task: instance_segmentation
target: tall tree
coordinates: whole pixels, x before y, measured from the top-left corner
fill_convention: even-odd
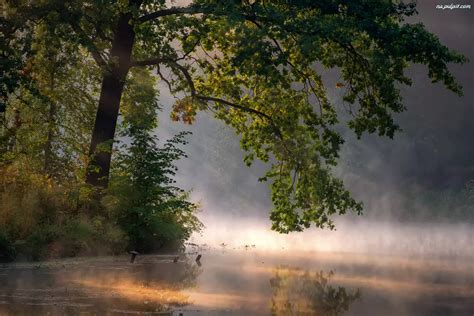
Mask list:
[[[174,105],[173,119],[192,123],[197,110],[210,110],[242,135],[242,148],[248,152],[245,161],[249,164],[256,158],[271,162],[272,167],[261,180],[271,180],[273,202],[275,206],[270,215],[275,231],[286,232],[305,229],[313,223],[318,227],[333,226],[330,216],[353,210],[360,213],[362,206],[353,199],[340,180],[332,176],[330,168],[336,164],[340,147],[344,141],[334,128],[339,123],[338,106],[329,100],[323,78],[324,70],[336,68],[342,78],[335,86],[344,91],[344,104],[353,117],[347,123],[359,137],[366,132],[392,137],[399,128],[391,115],[404,110],[399,90],[401,85],[410,85],[411,81],[403,73],[410,63],[427,64],[429,77],[435,82],[440,81],[449,89],[459,94],[461,90],[448,69],[448,63],[465,63],[465,58],[442,45],[435,35],[428,32],[423,25],[406,23],[403,19],[416,13],[415,4],[392,0],[269,1],[261,0],[195,0],[181,7],[169,6],[165,0],[81,1],[62,1],[50,0],[35,4],[29,1],[11,2],[18,14],[61,30],[55,34],[64,41],[74,42],[87,49],[102,71],[102,81],[97,113],[90,146],[90,159],[86,181],[93,186],[105,188],[108,182],[113,142],[123,93],[130,68],[145,67],[157,75],[179,99]]]

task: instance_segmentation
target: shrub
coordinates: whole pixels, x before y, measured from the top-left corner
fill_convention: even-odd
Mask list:
[[[91,189],[73,181],[69,182],[54,180],[42,174],[24,167],[19,167],[14,164],[0,167],[0,245],[1,261],[10,261],[16,258],[34,260],[82,255],[116,254],[133,249],[142,252],[151,252],[170,245],[178,248],[194,231],[198,231],[203,227],[196,216],[199,207],[189,201],[189,194],[174,186],[172,178],[176,170],[173,162],[185,155],[176,145],[184,143],[185,133],[179,134],[159,148],[156,139],[147,132],[136,130],[132,138],[132,143],[118,154],[114,167],[110,187],[100,202],[92,200],[94,193]]]
[[[175,161],[185,156],[184,152],[177,147],[177,145],[186,143],[184,139],[185,133],[180,133],[164,144],[160,149],[157,145],[157,139],[146,131],[138,129],[131,132],[132,140],[130,146],[123,146],[125,150],[121,151],[117,158],[113,171],[109,193],[106,203],[110,212],[116,214],[118,224],[127,235],[129,239],[128,248],[142,252],[153,252],[171,243],[178,245],[190,237],[191,233],[199,230],[203,227],[196,216],[199,207],[189,201],[189,194],[174,186],[172,177],[177,169],[174,165]]]
[[[124,251],[128,239],[118,225],[114,224],[114,219],[94,215],[102,212],[92,203],[86,203],[90,195],[83,195],[81,186],[77,184],[64,185],[56,183],[47,178],[35,173],[23,174],[16,171],[16,176],[8,178],[9,184],[1,186],[0,197],[0,231],[4,233],[0,237],[0,251],[2,261],[12,260],[16,257],[29,260],[41,260],[50,258],[67,257],[79,255],[116,254]],[[5,177],[0,179],[5,182]]]

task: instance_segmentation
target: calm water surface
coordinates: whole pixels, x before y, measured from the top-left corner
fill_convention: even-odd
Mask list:
[[[174,255],[138,256],[134,264],[130,264],[128,257],[99,258],[81,259],[42,263],[5,265],[0,267],[0,315],[223,315],[417,315],[463,315],[472,316],[474,312],[474,266],[471,258],[410,258],[342,253],[277,251],[266,252],[250,246],[242,249],[225,249],[201,250],[202,258],[199,265],[194,260],[195,254],[181,255],[177,263],[173,262]]]

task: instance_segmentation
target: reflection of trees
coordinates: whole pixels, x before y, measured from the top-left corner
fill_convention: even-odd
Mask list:
[[[160,256],[140,256],[135,264],[129,264],[127,260],[87,260],[70,264],[66,267],[61,264],[50,263],[45,264],[40,268],[36,268],[32,265],[23,268],[11,265],[0,269],[4,275],[0,277],[0,300],[6,304],[0,304],[0,315],[106,315],[115,314],[114,310],[119,310],[127,313],[154,314],[160,312],[168,312],[170,309],[188,304],[189,296],[181,290],[194,286],[197,278],[202,269],[197,266],[193,258],[181,258],[179,262],[172,263],[173,256],[166,257]]]
[[[331,270],[329,273],[319,272],[310,272],[300,269],[278,268],[270,282],[273,292],[271,313],[275,316],[305,315],[336,316],[341,315],[348,310],[351,304],[360,297],[360,290],[348,291],[343,287],[333,287],[327,283],[334,274]]]
[[[182,271],[178,276],[177,284],[179,289],[184,289],[196,286],[197,282],[197,278],[202,271],[201,266],[200,264],[196,264],[194,260],[189,258],[190,257],[186,257],[183,270]]]

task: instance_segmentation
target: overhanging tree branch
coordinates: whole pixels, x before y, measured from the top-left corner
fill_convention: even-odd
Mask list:
[[[191,92],[192,97],[202,101],[209,101],[222,104],[250,113],[254,114],[262,118],[268,120],[274,131],[280,139],[283,139],[283,136],[280,130],[276,125],[272,117],[260,111],[237,104],[224,99],[214,97],[210,96],[206,96],[198,94],[195,88],[195,86],[191,75],[186,67],[176,62],[169,66],[176,68],[181,71],[187,82]]]
[[[131,67],[144,66],[150,66],[154,65],[158,66],[161,64],[165,64],[172,68],[177,69],[184,77],[188,85],[191,95],[191,97],[202,101],[218,103],[250,113],[254,114],[269,121],[274,131],[280,139],[283,139],[283,136],[280,130],[276,125],[272,117],[265,113],[254,109],[237,104],[227,100],[215,97],[209,96],[205,96],[197,93],[193,79],[187,68],[176,61],[172,59],[168,58],[152,58],[147,60],[137,61],[131,61]]]
[[[156,66],[160,64],[166,63],[170,61],[171,61],[171,59],[161,58],[152,58],[150,59],[143,60],[137,61],[131,61],[130,66],[131,67],[135,67],[152,66]]]
[[[195,5],[191,5],[187,7],[173,7],[153,12],[142,16],[138,18],[138,22],[143,23],[161,17],[173,15],[188,14],[197,14],[209,12],[209,10],[204,7]]]

